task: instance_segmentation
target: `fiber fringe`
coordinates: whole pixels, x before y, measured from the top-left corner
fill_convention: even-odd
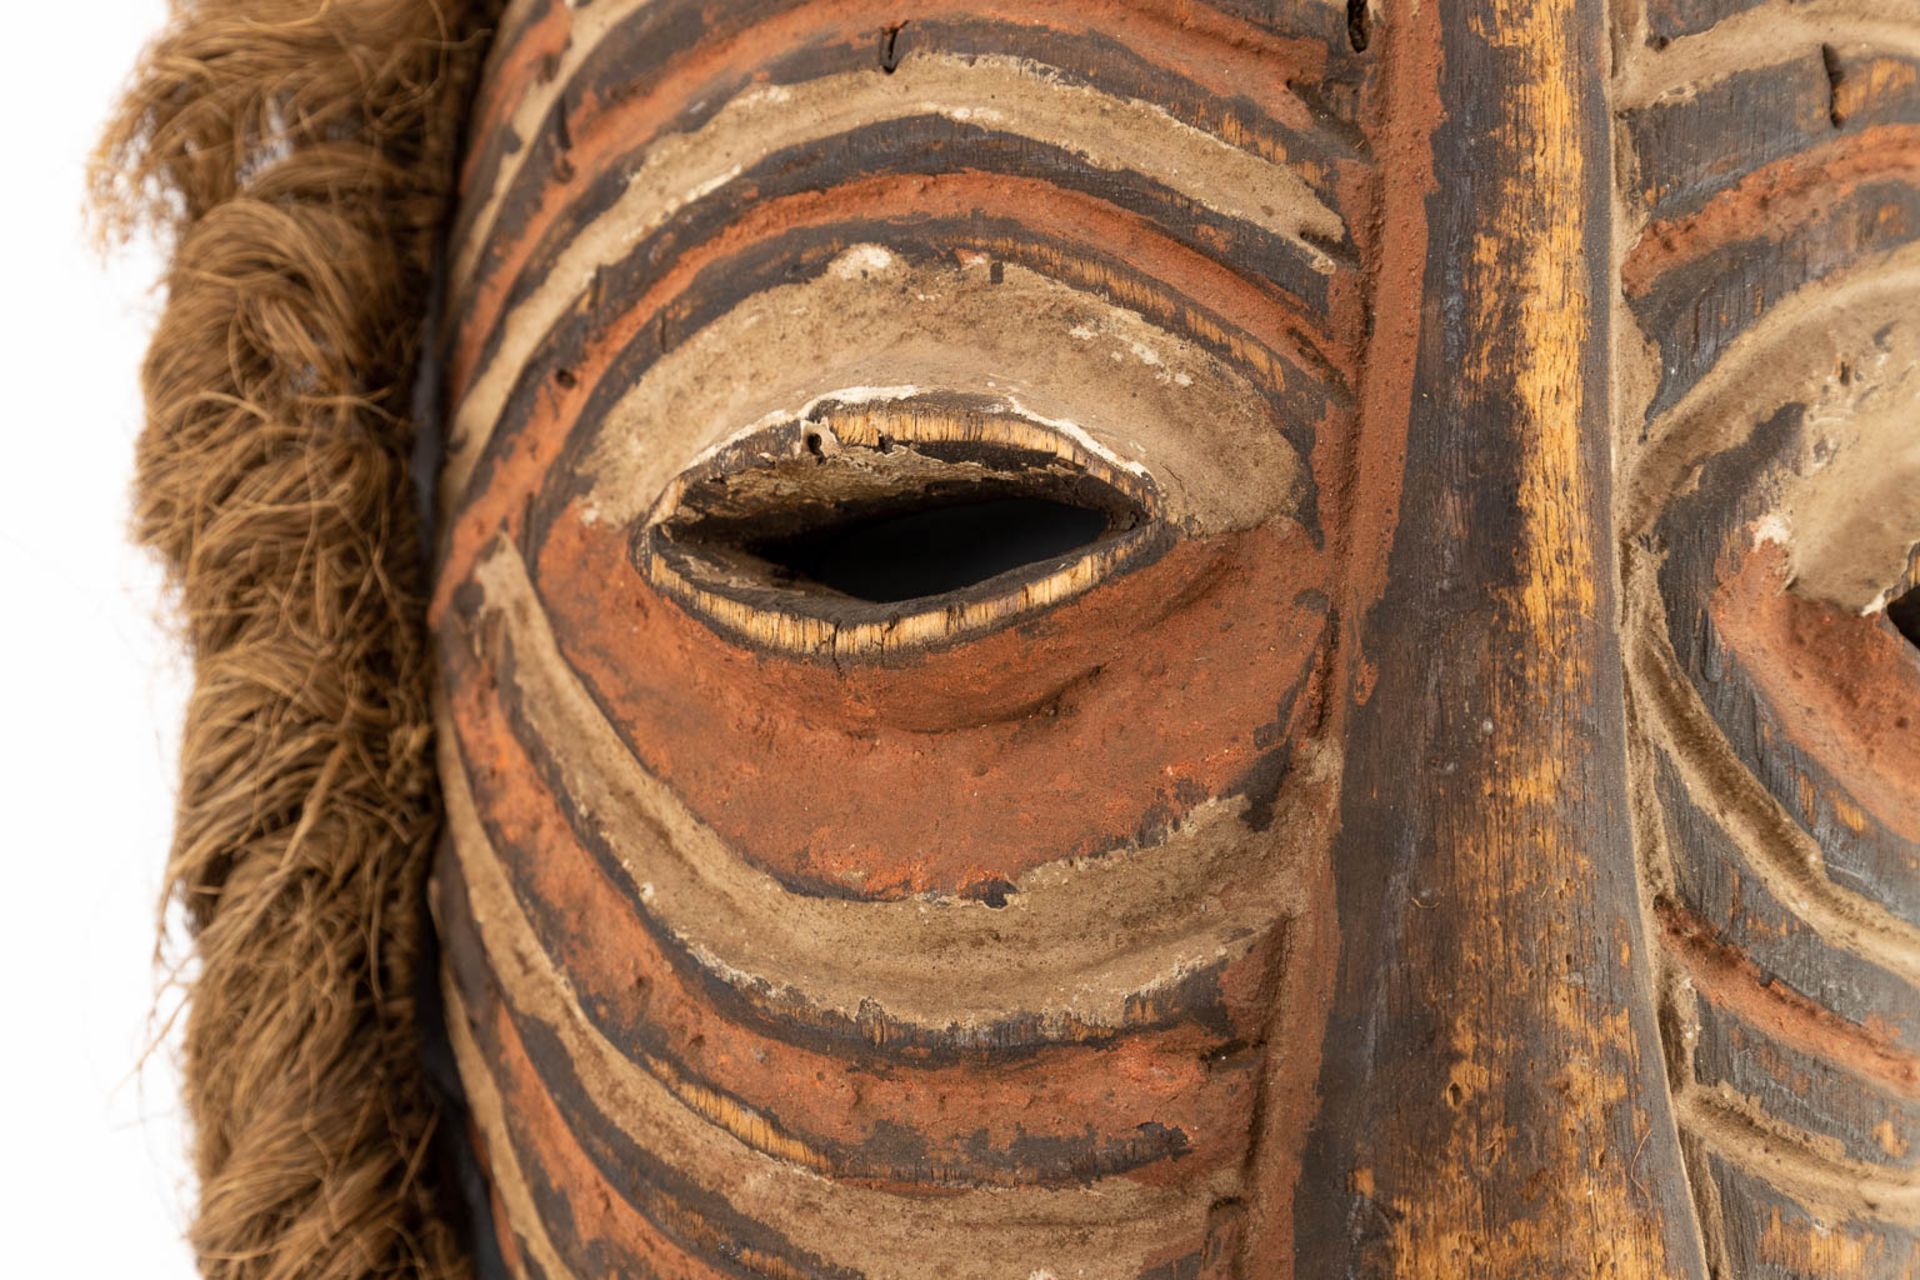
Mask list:
[[[469,1268],[429,1146],[440,1117],[422,1065],[415,1001],[430,945],[423,886],[437,815],[430,741],[431,662],[423,627],[424,566],[408,464],[414,437],[407,415],[467,87],[480,54],[487,6],[467,0],[175,0],[170,25],[148,52],[97,154],[91,184],[96,215],[110,237],[153,225],[172,245],[164,309],[143,372],[148,420],[138,446],[135,531],[169,566],[195,668],[166,896],[183,906],[193,939],[184,1044],[185,1100],[191,1121],[200,1200],[189,1235],[205,1275],[229,1280],[463,1276]]]

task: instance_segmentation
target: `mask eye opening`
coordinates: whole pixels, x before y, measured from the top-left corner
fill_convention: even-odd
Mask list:
[[[751,433],[707,454],[676,479],[633,537],[635,568],[693,612],[756,636],[807,636],[801,647],[816,647],[824,634],[837,650],[849,634],[878,630],[864,643],[888,646],[907,636],[946,641],[1086,591],[1108,574],[1154,556],[1171,540],[1152,479],[1082,439],[994,406],[919,400],[876,408],[832,404],[800,418]]]

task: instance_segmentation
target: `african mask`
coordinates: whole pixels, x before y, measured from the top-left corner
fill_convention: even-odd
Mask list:
[[[430,887],[451,1045],[503,1270],[512,1275],[1135,1277],[1899,1277],[1919,1265],[1920,663],[1913,549],[1920,536],[1920,10],[1851,0],[926,3],[515,0],[500,17],[467,119],[436,327],[444,414],[431,603],[443,833]]]

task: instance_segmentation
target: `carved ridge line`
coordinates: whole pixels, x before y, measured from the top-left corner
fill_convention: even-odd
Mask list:
[[[589,982],[579,1003],[591,1026],[693,1108],[760,1151],[848,1181],[937,1191],[965,1186],[1062,1185],[1137,1171],[1173,1156],[1187,1162],[1210,1133],[1208,1117],[1187,1105],[1210,1088],[1210,1079],[1187,1079],[1186,1090],[1157,1093],[1161,1103],[1115,1109],[1076,1133],[1048,1125],[1054,1154],[1032,1163],[1018,1156],[1019,1137],[980,1149],[971,1147],[968,1127],[984,1096],[994,1096],[997,1076],[976,1071],[987,1053],[945,1058],[894,1056],[882,1059],[883,1093],[864,1092],[851,1111],[835,1108],[837,1119],[853,1121],[852,1132],[801,1133],[772,1109],[783,1107],[779,1095],[756,1103],[737,1090],[754,1086],[692,1065],[679,1054],[717,1035],[732,1043],[737,1067],[750,1059],[791,1080],[805,1079],[794,1051],[822,1070],[866,1057],[872,1038],[816,1047],[785,1036],[789,1028],[765,1026],[767,1011],[727,1009],[724,993],[702,1000],[697,988],[703,975],[687,975],[671,953],[641,963],[638,952],[626,952],[636,975],[651,974],[674,993],[671,1013],[624,1007],[605,985]],[[1196,1042],[1192,1022],[1144,1027],[1132,1045],[1062,1042],[1028,1051],[1017,1044],[1006,1065],[1022,1079],[1048,1050],[1057,1053],[1049,1079],[1091,1083],[1129,1060],[1184,1055],[1197,1043],[1223,1043],[1217,1035]],[[553,911],[488,840],[493,830],[474,815],[471,794],[458,795],[449,781],[449,827],[456,839],[470,839],[479,856],[495,858],[504,881],[558,972],[574,982],[576,973],[551,935]],[[948,1115],[924,1136],[946,1148],[943,1154],[888,1151],[884,1121],[913,1125],[914,1098],[959,1087],[967,1099],[948,1092]],[[474,937],[480,890],[464,877],[443,879],[437,899],[462,932]],[[448,965],[460,975],[476,962],[490,974],[491,961],[471,958],[480,944],[462,941],[447,948]],[[601,932],[610,923],[595,915],[600,927],[577,935],[591,948],[597,939],[624,952],[626,934]],[[586,871],[613,891],[611,879],[597,864]],[[467,856],[455,846],[451,872],[460,875]],[[1072,1121],[1073,1115],[1050,1104],[1042,1110]]]
[[[576,500],[583,525],[615,531],[658,514],[684,464],[769,430],[832,415],[901,414],[926,397],[963,397],[1023,424],[1048,453],[1066,438],[1152,495],[1152,522],[1200,537],[1250,528],[1272,514],[1313,521],[1312,427],[1283,415],[1294,369],[1281,355],[1264,368],[1247,366],[1271,348],[1249,351],[1247,360],[1222,359],[1186,313],[1170,323],[1115,298],[1097,283],[1073,277],[1073,261],[1029,264],[1007,254],[998,273],[905,260],[873,244],[843,249],[831,265],[800,280],[756,289],[705,321],[662,355],[643,348],[644,368],[623,353],[580,361],[575,377],[594,388],[584,405],[530,409],[515,425],[524,436],[552,435],[572,426],[571,483],[545,482],[528,520],[527,557],[537,561],[553,525]],[[835,315],[838,325],[799,344],[778,330],[798,314]],[[1011,334],[983,332],[969,314],[989,300],[999,315],[1030,321]],[[1070,315],[1092,325],[1066,351],[1048,352],[1040,334],[1059,335]],[[902,309],[888,289],[896,287],[949,300],[949,305]],[[1119,363],[1100,358],[1102,342],[1125,344],[1137,358]],[[905,619],[905,605],[878,613]]]
[[[544,976],[565,992],[566,1014],[604,1035],[583,1008],[571,983],[550,956],[503,873],[475,806],[465,767],[455,748],[444,749],[442,762],[448,826],[455,836],[453,845],[472,907],[470,914],[490,956],[511,954],[526,973],[531,966],[526,956],[537,953],[546,959]],[[651,1078],[681,1105],[755,1151],[825,1175],[831,1167],[829,1159],[767,1117],[721,1091],[689,1079],[673,1066],[636,1050],[619,1054],[637,1071]],[[496,929],[512,934],[501,949],[489,935]],[[497,961],[495,974],[506,988],[515,989]]]
[[[1621,267],[1621,287],[1631,300],[1649,295],[1666,272],[1695,261],[1731,242],[1771,233],[1784,234],[1830,207],[1832,194],[1820,185],[1841,180],[1861,184],[1908,174],[1920,183],[1920,126],[1880,126],[1796,152],[1750,170],[1739,182],[1712,195],[1702,207],[1690,213],[1644,225]]]
[[[783,196],[757,205],[722,236],[687,249],[658,277],[647,280],[615,304],[617,314],[589,316],[579,363],[569,370],[585,391],[568,411],[574,425],[608,394],[643,342],[640,325],[662,325],[692,294],[700,296],[707,273],[738,255],[764,255],[786,237],[870,235],[884,247],[896,232],[910,242],[915,235],[897,222],[927,212],[956,244],[1068,290],[1100,309],[1127,312],[1169,335],[1194,344],[1239,368],[1263,391],[1277,393],[1300,378],[1339,405],[1348,404],[1344,372],[1329,361],[1320,335],[1310,331],[1315,314],[1283,292],[1243,279],[1196,249],[1167,239],[1150,221],[1088,194],[1032,180],[957,174],[925,178],[903,175],[858,179],[825,193]],[[449,520],[477,474],[507,433],[522,433],[547,410],[525,402],[543,394],[532,375],[579,322],[569,317],[531,344],[522,367],[501,398],[497,421],[489,419],[479,440],[449,436],[438,497]],[[688,349],[745,324],[775,296],[832,286],[833,267],[823,266],[821,275],[801,282],[770,283],[729,297],[670,344],[659,343],[645,367],[625,376],[625,391],[599,417],[623,411],[668,369],[689,361]],[[979,181],[1021,184],[1023,217],[1038,213],[1042,225],[960,232],[961,206]],[[1128,247],[1155,240],[1175,278],[1153,276],[1102,251],[1107,235]],[[845,219],[828,218],[827,200],[855,202]],[[1296,432],[1283,428],[1279,437],[1297,445]],[[630,263],[603,270],[626,275]],[[744,243],[730,239],[744,227]]]
[[[1784,370],[1778,353],[1785,348],[1798,354],[1814,343],[1818,350],[1837,349],[1846,342],[1870,341],[1875,328],[1912,316],[1912,299],[1920,294],[1920,242],[1850,264],[1844,272],[1806,283],[1778,300],[1758,321],[1741,333],[1678,401],[1648,423],[1636,453],[1622,464],[1629,481],[1618,489],[1618,527],[1628,540],[1653,528],[1662,508],[1684,488],[1689,472],[1713,454],[1743,443],[1761,416],[1787,402],[1807,376],[1802,362]],[[1630,406],[1636,416],[1645,410],[1644,401]]]
[[[1147,1259],[1185,1227],[1202,1223],[1213,1200],[1233,1196],[1237,1171],[1229,1167],[1182,1190],[1148,1186],[1123,1174],[1101,1179],[1083,1188],[1002,1187],[973,1189],[932,1198],[896,1194],[843,1183],[754,1147],[638,1066],[591,1024],[565,976],[554,967],[500,871],[488,858],[461,850],[461,863],[475,898],[474,921],[502,990],[521,1011],[556,1034],[595,1104],[633,1142],[644,1149],[672,1151],[675,1164],[754,1221],[780,1223],[795,1247],[837,1264],[858,1267],[909,1256],[948,1276],[1000,1276],[1004,1258],[1040,1256],[1066,1274],[1099,1274],[1124,1249]],[[456,1031],[465,1031],[457,990],[450,994]],[[983,1249],[983,1231],[1002,1245],[997,1259]],[[1079,1228],[1094,1228],[1093,1238],[1074,1239]]]
[[[1016,57],[911,54],[887,77],[862,71],[829,74],[794,85],[752,86],[730,98],[711,118],[690,132],[662,134],[642,150],[643,161],[620,200],[597,220],[637,225],[628,214],[636,204],[658,203],[672,210],[781,150],[830,138],[858,127],[928,115],[992,124],[1016,135],[1055,144],[1100,168],[1146,172],[1211,211],[1248,223],[1294,243],[1323,275],[1335,269],[1332,256],[1306,236],[1336,241],[1345,235],[1345,219],[1321,200],[1288,164],[1262,157],[1151,104],[1052,78],[1046,66]],[[1187,160],[1175,175],[1139,163],[1158,142],[1170,146]],[[1235,189],[1261,191],[1269,198],[1258,206],[1244,206],[1231,195]],[[463,262],[454,287],[465,292],[477,267]],[[468,253],[481,253],[490,235],[476,233],[468,242]]]
[[[617,27],[640,14],[653,0],[601,0],[601,4],[570,6],[572,26],[566,48],[551,79],[534,87],[498,126],[512,130],[524,144],[502,158],[486,193],[468,193],[468,200],[480,200],[480,208],[451,258],[450,297],[463,300],[480,256],[492,238],[494,225],[509,193],[516,187],[521,171],[534,149],[531,143],[554,109],[574,87],[580,71]],[[1303,120],[1313,120],[1313,113],[1283,79],[1278,85],[1285,99],[1296,104]],[[1256,30],[1229,14],[1214,9],[1215,24],[1228,30]],[[1037,7],[1041,20],[1081,6],[1056,1]],[[1332,139],[1342,136],[1330,130],[1314,129]],[[747,27],[749,32],[771,20],[764,19]],[[696,44],[680,51],[682,55],[696,51]],[[1286,40],[1278,35],[1266,37],[1269,42]],[[792,18],[782,13],[770,21]],[[1223,46],[1220,52],[1233,52],[1230,46]],[[906,68],[910,58],[894,70]],[[1150,12],[1144,19],[1153,23]]]
[[[1872,6],[1851,0],[1779,0],[1724,19],[1709,30],[1674,39],[1665,49],[1652,50],[1636,39],[1624,58],[1614,84],[1613,107],[1616,115],[1672,98],[1689,96],[1701,87],[1745,71],[1776,65],[1784,57],[1820,48],[1822,44],[1869,45],[1881,51],[1920,57],[1920,23],[1870,17]]]
[[[1813,1135],[1765,1116],[1751,1101],[1725,1085],[1710,1089],[1694,1085],[1676,1089],[1675,1106],[1683,1131],[1717,1155],[1793,1198],[1809,1211],[1909,1228],[1920,1226],[1920,1170],[1900,1171],[1828,1153]]]
[[[1679,666],[1668,636],[1645,615],[1644,607],[1630,607],[1625,657],[1631,682],[1630,695],[1643,705],[1652,734],[1671,757],[1692,795],[1718,798],[1719,803],[1703,809],[1733,839],[1762,883],[1825,941],[1912,982],[1920,982],[1920,929],[1866,898],[1838,886],[1824,873],[1824,851],[1737,756]],[[1636,563],[1629,584],[1649,588],[1650,567]]]
[[[545,1229],[545,1219],[536,1206],[506,1124],[503,1100],[490,1068],[469,1030],[469,1013],[451,973],[443,970],[440,980],[446,1007],[446,1024],[464,1094],[476,1124],[486,1137],[485,1152],[489,1185],[506,1211],[506,1223],[492,1223],[496,1235],[504,1225],[514,1233],[550,1280],[574,1280],[574,1272],[563,1262]]]
[[[1051,1024],[1125,1028],[1130,1004],[1241,951],[1267,929],[1300,912],[1285,886],[1291,851],[1268,833],[1247,841],[1240,799],[1213,803],[1159,846],[1111,853],[1083,865],[1070,859],[1044,865],[1023,877],[1021,900],[998,910],[970,900],[860,901],[797,896],[737,856],[636,760],[561,655],[517,551],[503,539],[474,575],[486,592],[485,616],[506,621],[519,658],[515,674],[528,716],[563,768],[589,757],[574,792],[599,822],[615,824],[620,838],[613,840],[635,908],[654,916],[713,975],[743,988],[771,987],[852,1019],[872,1016],[878,991],[884,1016],[946,1033],[1017,1016]],[[1215,897],[1226,907],[1198,925],[1176,920],[1165,903]],[[1133,922],[1115,918],[1116,906],[1154,905],[1150,918]],[[915,957],[934,953],[962,958],[929,975]],[[1089,942],[1105,944],[1095,957],[1084,954]]]
[[[1215,212],[1247,223],[1302,248],[1312,269],[1330,276],[1345,269],[1312,239],[1339,240],[1347,234],[1343,218],[1319,200],[1292,169],[1251,155],[1158,109],[1043,78],[1038,69],[1005,58],[994,62],[923,55],[907,59],[891,77],[856,74],[825,77],[792,89],[755,88],[739,94],[696,132],[666,136],[647,149],[646,162],[614,204],[578,231],[537,289],[494,321],[506,336],[471,374],[452,414],[448,434],[468,457],[478,457],[501,415],[501,408],[532,351],[591,287],[596,270],[617,260],[681,209],[717,191],[753,165],[789,147],[828,139],[857,127],[933,114],[990,127],[1071,151],[1096,168],[1143,171],[1141,156],[1158,143],[1179,146],[1203,138],[1215,154],[1193,157],[1169,187]],[[1275,212],[1235,207],[1234,190],[1262,192]],[[993,107],[970,105],[990,96]]]
[[[1710,924],[1672,897],[1657,898],[1653,909],[1664,930],[1667,947],[1702,996],[1717,1007],[1725,1008],[1781,1042],[1908,1099],[1920,1099],[1920,1055],[1910,1054],[1778,981],[1769,981],[1757,964],[1739,948],[1720,939]]]
[[[567,2],[569,28],[563,51],[551,76],[538,81],[495,126],[512,132],[521,143],[502,157],[486,193],[465,192],[462,199],[481,203],[464,239],[449,252],[448,300],[462,300],[478,258],[490,238],[500,209],[533,149],[532,142],[585,63],[609,31],[647,6],[653,0],[605,0],[579,8]],[[493,69],[490,65],[483,90],[491,87]],[[510,13],[501,26],[513,19]]]

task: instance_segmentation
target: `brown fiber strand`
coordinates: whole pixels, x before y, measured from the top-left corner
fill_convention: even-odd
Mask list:
[[[422,626],[423,567],[408,467],[414,432],[406,417],[461,113],[486,11],[472,0],[175,0],[170,25],[148,52],[96,158],[92,194],[109,234],[154,225],[172,246],[164,310],[143,371],[148,420],[138,446],[135,531],[169,565],[194,663],[167,896],[183,905],[194,938],[183,1063],[200,1198],[190,1237],[205,1275],[226,1278],[455,1277],[468,1267],[427,1151],[439,1117],[421,1065],[415,998],[427,942],[423,880],[437,818],[430,749],[430,660]]]

